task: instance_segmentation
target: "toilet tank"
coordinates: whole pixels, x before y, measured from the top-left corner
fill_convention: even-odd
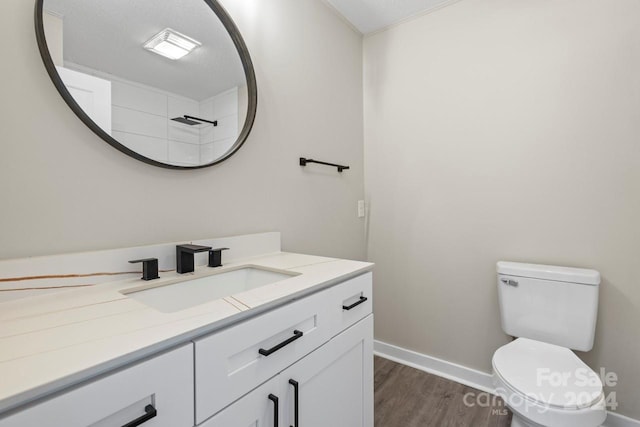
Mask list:
[[[508,262],[497,262],[499,304],[503,331],[514,337],[523,337],[581,351],[590,351],[593,345],[597,315],[600,274],[594,270]]]

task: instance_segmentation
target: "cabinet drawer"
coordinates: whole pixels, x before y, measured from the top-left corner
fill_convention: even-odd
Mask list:
[[[194,425],[193,410],[193,345],[189,344],[177,349],[88,383],[0,420],[0,427],[29,427],[52,426],[79,427],[105,427],[122,426],[138,419],[151,418],[139,425],[145,427],[190,427]],[[154,410],[156,415],[152,417]]]
[[[366,273],[336,286],[331,289],[330,304],[330,315],[332,319],[332,336],[339,333],[372,313],[373,309],[372,294],[372,273]]]
[[[195,341],[195,354],[196,424],[199,424],[251,390],[275,375],[324,343],[332,336],[331,322],[328,315],[328,302],[329,292],[320,292],[311,296],[259,316],[222,331]]]

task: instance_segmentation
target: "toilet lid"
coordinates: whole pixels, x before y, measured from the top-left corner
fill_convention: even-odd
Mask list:
[[[592,406],[601,396],[603,387],[600,378],[570,350],[566,348],[525,338],[520,338],[498,349],[495,353],[493,359],[493,369],[503,379],[506,384],[520,394],[539,403],[566,409],[576,409]]]

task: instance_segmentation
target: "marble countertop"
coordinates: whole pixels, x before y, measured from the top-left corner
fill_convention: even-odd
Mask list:
[[[267,255],[236,260],[218,269],[222,271],[248,265],[290,271],[299,275],[261,287],[171,313],[160,312],[124,295],[120,291],[144,283],[138,278],[105,283],[88,288],[73,289],[49,295],[38,296],[0,303],[0,412],[4,412],[86,380],[168,349],[198,337],[226,327],[371,270],[374,264],[363,262],[281,252]],[[161,278],[153,282],[159,284],[187,276],[170,272],[161,274]],[[190,276],[197,278],[211,274],[212,268],[198,267]]]

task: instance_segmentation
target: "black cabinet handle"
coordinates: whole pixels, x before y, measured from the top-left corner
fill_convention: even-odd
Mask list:
[[[148,421],[157,416],[157,412],[156,408],[152,405],[146,405],[145,410],[146,414],[122,426],[123,427],[136,427],[141,425]]]
[[[299,423],[299,384],[296,380],[290,379],[289,382],[294,388],[294,425],[290,427],[298,427]]]
[[[298,330],[293,330],[294,336],[269,349],[266,349],[260,348],[258,353],[264,356],[268,356],[303,336],[303,332]]]
[[[278,397],[273,394],[269,394],[268,399],[274,402],[274,420],[273,427],[278,427],[279,413],[279,401]]]
[[[369,299],[363,296],[360,296],[360,300],[351,305],[347,306],[344,305],[342,306],[343,310],[344,310],[348,311],[365,302]]]

